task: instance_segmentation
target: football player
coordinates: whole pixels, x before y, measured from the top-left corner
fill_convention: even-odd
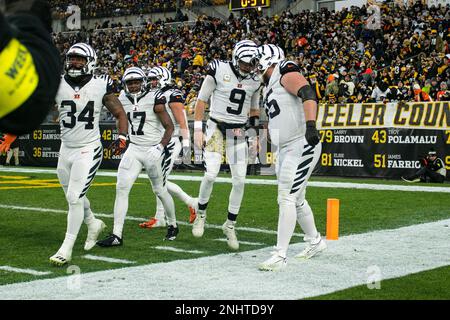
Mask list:
[[[276,271],[286,267],[286,255],[289,243],[294,231],[297,220],[305,235],[304,239],[308,244],[304,251],[298,254],[296,258],[307,259],[312,257],[326,248],[326,244],[316,228],[312,211],[305,197],[307,182],[321,154],[321,145],[316,125],[317,104],[315,91],[300,72],[298,65],[293,62],[285,60],[284,52],[281,48],[272,44],[258,47],[258,70],[264,85],[263,91],[264,107],[269,121],[268,128],[272,143],[278,149],[277,154],[276,172],[278,183],[278,194],[279,214],[277,238],[277,244],[272,256],[267,260],[260,264],[259,270]]]
[[[202,237],[206,218],[206,211],[215,180],[220,169],[223,151],[225,149],[227,159],[230,166],[232,177],[232,189],[229,197],[228,218],[221,228],[227,238],[228,246],[235,251],[240,247],[235,232],[235,226],[244,192],[244,183],[246,174],[248,153],[244,129],[250,117],[250,123],[255,124],[259,118],[259,103],[260,83],[253,73],[255,67],[253,60],[258,46],[251,40],[242,40],[235,45],[232,54],[232,61],[224,61],[214,60],[208,65],[207,74],[202,84],[195,107],[194,140],[197,150],[203,148],[203,120],[206,104],[211,98],[209,118],[206,124],[206,133],[204,151],[204,160],[206,171],[202,180],[196,208],[197,213],[192,230],[194,237]]]
[[[137,67],[127,68],[122,79],[123,89],[118,97],[125,108],[130,124],[129,132],[130,144],[120,163],[118,171],[114,209],[114,226],[113,233],[105,239],[96,243],[102,247],[122,246],[123,242],[122,232],[128,208],[129,193],[135,181],[144,167],[151,182],[153,190],[161,202],[168,219],[168,230],[165,240],[174,240],[178,233],[173,199],[167,190],[165,177],[162,170],[167,157],[166,155],[174,128],[173,124],[165,108],[166,100],[163,93],[159,90],[150,93],[147,89],[146,76],[143,70]]]
[[[98,57],[90,45],[83,43],[77,43],[70,48],[66,54],[65,69],[56,98],[59,114],[61,133],[61,145],[57,168],[57,175],[65,193],[69,208],[67,223],[67,229],[64,242],[55,255],[50,258],[50,262],[60,266],[68,263],[71,259],[73,247],[83,220],[88,225],[88,234],[84,249],[89,250],[94,246],[101,231],[105,228],[105,224],[100,220],[95,218],[90,208],[90,203],[86,196],[102,160],[103,152],[100,136],[99,123],[100,115],[103,105],[111,112],[118,121],[119,137],[116,143],[118,153],[125,150],[128,127],[128,122],[122,105],[113,92],[112,81],[107,75],[95,76],[94,71]]]
[[[147,80],[150,90],[160,90],[166,99],[166,109],[174,125],[174,132],[172,138],[167,147],[167,156],[163,165],[163,173],[166,180],[172,170],[175,160],[183,149],[183,156],[186,160],[190,159],[190,135],[187,123],[187,118],[184,106],[184,101],[182,92],[172,85],[172,79],[170,71],[164,67],[158,66],[153,68],[149,71]],[[167,180],[167,189],[172,196],[176,196],[188,206],[190,213],[190,224],[195,220],[195,200],[184,192],[179,186]],[[148,221],[138,225],[143,228],[149,228],[166,226],[166,218],[164,212],[164,208],[161,201],[156,197],[157,205],[155,216]],[[180,136],[182,141],[180,143]]]

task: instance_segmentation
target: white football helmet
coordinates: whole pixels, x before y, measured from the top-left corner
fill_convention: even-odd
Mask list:
[[[93,48],[89,45],[85,43],[77,43],[71,47],[66,54],[65,69],[66,74],[72,77],[77,77],[82,75],[93,74],[96,67],[97,61],[97,57],[96,53]],[[72,56],[80,56],[86,58],[86,63],[81,69],[76,67],[72,65],[69,59]]]
[[[254,72],[253,68],[250,72],[240,69],[239,60],[245,63],[250,64],[254,67],[256,62],[255,60],[255,56],[257,52],[258,47],[254,41],[248,40],[240,40],[235,46],[232,53],[232,63],[234,67],[240,74],[240,75],[244,77]]]
[[[268,44],[258,47],[256,58],[258,62],[257,63],[257,69],[260,74],[264,75],[269,67],[276,63],[277,63],[285,59],[285,55],[283,50],[279,46],[272,44]]]
[[[147,82],[145,73],[141,68],[137,67],[131,67],[126,69],[122,78],[122,82],[125,93],[130,96],[137,98],[137,99],[144,95],[147,89]],[[130,92],[127,82],[131,80],[141,80],[141,86],[139,91],[137,92]]]
[[[172,79],[170,71],[166,68],[164,67],[159,66],[152,68],[147,75],[151,87],[151,80],[153,79],[157,79],[158,83],[156,87],[150,88],[151,89],[162,88],[172,83]]]

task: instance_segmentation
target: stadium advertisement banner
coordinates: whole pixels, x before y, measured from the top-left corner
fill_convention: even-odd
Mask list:
[[[38,129],[29,134],[23,135],[19,137],[19,145],[20,149],[23,153],[23,157],[21,160],[22,165],[33,166],[56,167],[58,161],[60,145],[61,145],[60,136],[60,127],[56,124],[44,124]],[[113,155],[108,148],[112,141],[118,138],[118,133],[115,124],[100,124],[100,131],[103,148],[103,158],[101,168],[106,169],[116,169],[120,162],[122,155],[118,156]]]
[[[319,105],[318,126],[323,145],[321,157],[314,173],[318,175],[395,178],[412,173],[420,167],[420,160],[432,146],[444,161],[447,168],[447,176],[450,176],[450,114],[448,102],[435,103],[369,104]],[[20,137],[21,164],[31,166],[55,167],[58,161],[60,142],[59,125],[43,125],[32,133]],[[100,125],[100,134],[104,149],[101,169],[116,169],[122,156],[113,156],[107,146],[118,137],[114,123]],[[274,174],[274,165],[276,161],[276,154],[271,152],[271,145],[265,145],[259,150],[268,150],[258,155],[259,162],[264,169],[259,170],[263,174]],[[189,167],[199,169],[203,168],[201,162]]]
[[[450,113],[449,102],[439,102],[421,103],[384,103],[328,105],[320,105],[318,112],[318,126],[323,144],[321,158],[315,172],[316,174],[341,176],[398,178],[403,175],[408,175],[420,168],[420,159],[424,157],[430,148],[434,148],[445,163],[447,168],[450,172]]]

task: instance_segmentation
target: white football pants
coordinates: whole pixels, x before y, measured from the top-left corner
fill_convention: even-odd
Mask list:
[[[248,159],[248,146],[245,137],[245,131],[241,128],[241,134],[237,136],[233,133],[233,129],[227,130],[228,139],[223,139],[223,136],[216,123],[208,119],[206,130],[206,146],[204,152],[204,163],[206,171],[201,183],[198,202],[202,204],[208,203],[213,189],[213,185],[220,170],[224,148],[227,161],[230,167],[232,178],[232,189],[229,198],[229,202],[228,211],[234,215],[238,215],[244,193],[244,188]]]
[[[131,143],[123,157],[120,163],[117,176],[116,197],[114,207],[114,228],[113,233],[118,237],[122,238],[123,227],[128,208],[128,200],[130,191],[135,181],[144,167],[151,183],[153,191],[157,197],[161,200],[168,218],[169,225],[176,226],[176,220],[174,204],[173,200],[166,187],[164,181],[164,177],[162,169],[165,158],[162,154],[161,158],[155,162],[148,159],[147,155],[148,147],[139,147]]]
[[[277,238],[277,244],[276,248],[280,255],[285,257],[297,221],[305,234],[305,241],[312,240],[317,236],[317,232],[312,211],[308,203],[305,198],[306,192],[306,186],[310,176],[319,159],[321,152],[321,145],[320,143],[314,147],[310,146],[304,137],[280,148],[277,155],[276,172],[278,184],[278,194],[279,214]]]

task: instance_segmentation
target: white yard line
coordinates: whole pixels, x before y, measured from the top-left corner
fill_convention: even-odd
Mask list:
[[[288,254],[288,263],[285,270],[275,273],[261,272],[257,270],[258,264],[268,258],[272,247],[243,252],[161,263],[81,274],[79,290],[69,290],[67,286],[68,276],[0,286],[0,296],[5,299],[146,299],[188,300],[193,297],[197,300],[217,299],[222,300],[270,300],[275,299],[290,300],[321,295],[380,280],[380,291],[384,288],[383,280],[407,275],[444,266],[450,265],[450,219],[393,229],[341,237],[338,241],[328,241],[328,249],[320,255],[305,261],[297,261],[292,257],[304,248],[304,242],[291,245]],[[167,285],[169,280],[177,285],[172,290]],[[73,257],[72,263],[76,263],[77,257]],[[106,281],[108,286],[99,286]]]
[[[167,246],[153,246],[155,247],[151,247],[151,248],[159,250],[175,252],[184,253],[201,254],[205,253],[203,251],[195,250],[186,250],[173,247]]]
[[[239,239],[239,244],[247,245],[258,246],[264,246],[267,244],[256,242],[240,241]],[[220,239],[214,239],[214,241],[218,241],[225,242],[228,240],[223,238],[222,238]]]
[[[307,185],[313,187],[336,188],[354,189],[375,190],[404,191],[413,192],[433,192],[450,193],[450,187],[433,187],[421,185],[409,186],[411,185],[397,185],[375,184],[359,183],[337,182],[309,181]],[[0,172],[29,173],[35,173],[56,174],[56,169],[14,168],[10,168],[0,167]],[[168,180],[175,181],[193,181],[200,182],[203,178],[200,176],[178,175],[170,175]],[[255,185],[277,185],[277,181],[273,179],[246,179],[246,184]],[[117,172],[103,171],[97,172],[97,176],[117,177]],[[218,177],[215,182],[222,183],[231,183],[231,178]],[[142,173],[138,177],[148,179],[147,174]]]
[[[29,211],[33,211],[51,213],[60,213],[67,214],[67,210],[53,209],[37,207],[31,207],[12,205],[6,205],[0,204],[0,209],[8,209]],[[236,231],[243,231],[250,232],[276,235],[277,233],[276,231],[257,228],[247,227],[236,227]],[[94,213],[95,217],[100,217],[114,219],[114,214],[99,213]],[[144,221],[148,221],[148,219],[137,217],[130,216],[126,215],[126,220],[137,221],[143,222]],[[222,229],[222,225],[205,224],[205,228],[214,229]],[[181,221],[177,221],[177,224],[184,225],[192,225],[187,222]],[[300,233],[294,233],[294,236],[298,236],[300,237],[304,235]]]
[[[31,269],[25,269],[8,266],[0,266],[0,270],[3,271],[19,273],[23,273],[37,276],[41,276],[50,274],[53,272],[46,272],[38,271]]]
[[[135,261],[129,261],[131,260],[113,258],[101,256],[92,255],[88,254],[90,255],[86,255],[82,256],[82,258],[90,260],[108,262],[112,263],[129,264],[134,264],[137,262]]]

